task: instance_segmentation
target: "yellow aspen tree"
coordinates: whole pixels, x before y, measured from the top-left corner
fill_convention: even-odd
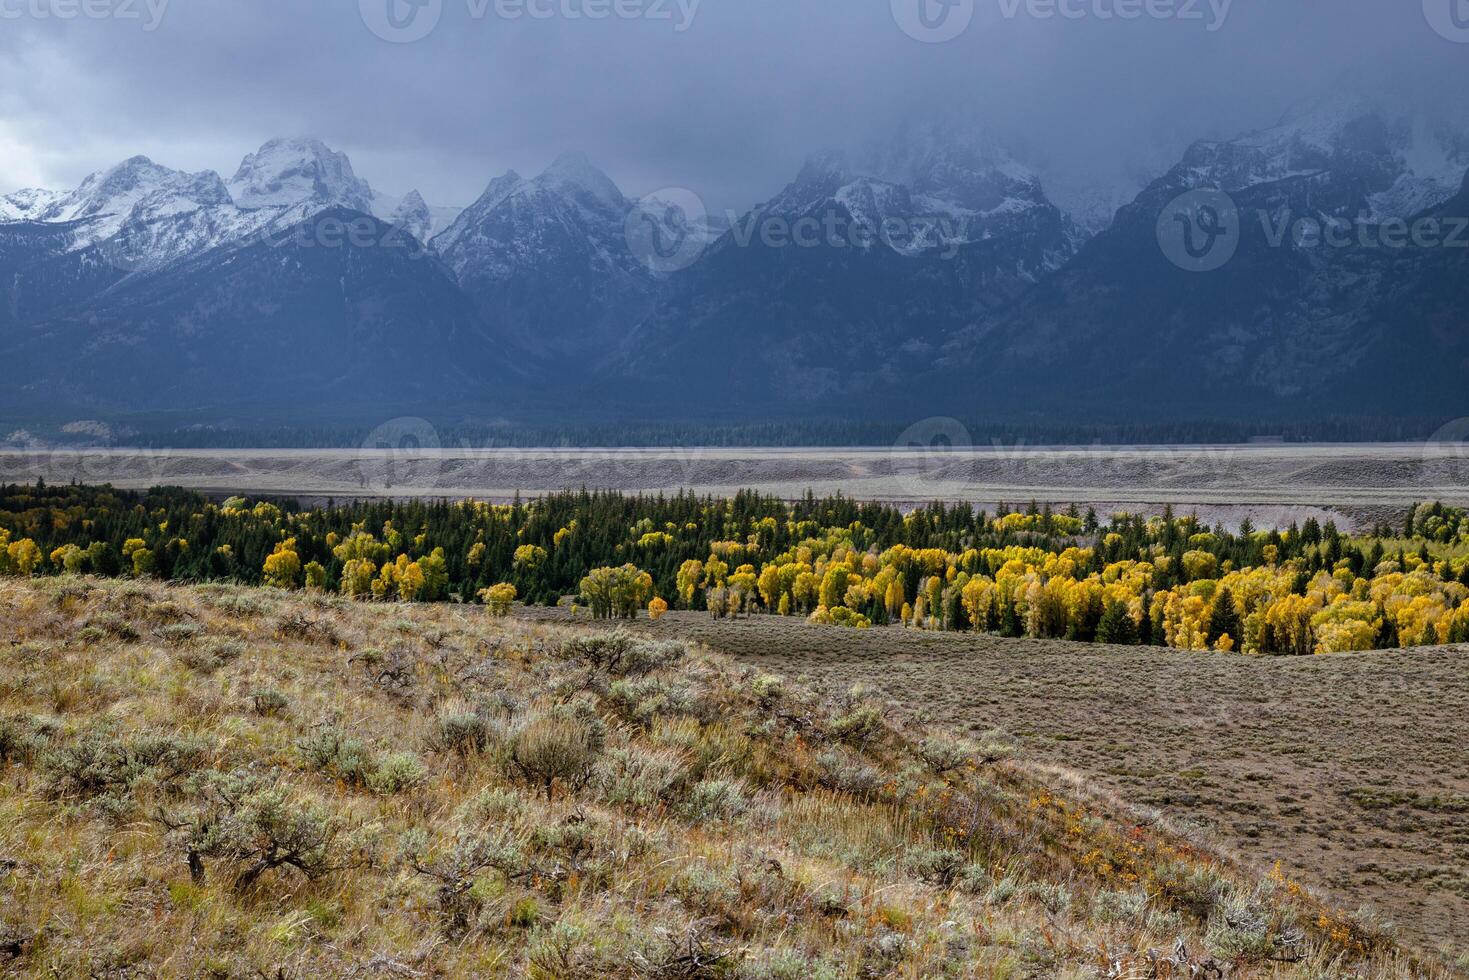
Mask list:
[[[901,577],[894,576],[887,587],[884,599],[885,606],[891,616],[898,616],[901,610],[906,604],[906,597],[904,593],[904,586]]]
[[[339,589],[343,595],[351,599],[362,599],[373,595],[377,568],[371,560],[363,558],[355,558],[346,562],[344,566]]]
[[[703,579],[704,569],[703,563],[697,560],[687,560],[682,565],[676,577],[676,584],[680,601],[686,606],[692,606],[694,596]]]
[[[304,568],[305,582],[307,589],[316,592],[324,591],[327,579],[327,573],[325,567],[318,562],[314,561],[308,563]]]
[[[397,576],[398,596],[404,602],[412,603],[417,601],[424,593],[427,586],[427,581],[421,566],[418,562],[405,561],[406,556],[400,556],[398,563]]]
[[[51,563],[68,574],[79,574],[85,562],[86,554],[77,544],[68,544],[60,548],[54,550],[50,556]]]
[[[774,564],[767,564],[760,572],[758,583],[759,592],[767,610],[772,611],[776,608],[782,595],[780,568]]]
[[[517,591],[515,585],[508,583],[501,583],[481,591],[479,595],[486,605],[488,615],[494,618],[506,618],[510,613],[513,605],[517,598]]]
[[[294,589],[298,586],[302,569],[302,564],[295,550],[297,545],[296,538],[291,538],[277,544],[273,553],[267,557],[263,567],[264,581],[267,586],[287,590]]]
[[[18,575],[28,578],[42,562],[43,556],[40,548],[31,538],[25,538],[8,545],[7,550],[10,564]]]

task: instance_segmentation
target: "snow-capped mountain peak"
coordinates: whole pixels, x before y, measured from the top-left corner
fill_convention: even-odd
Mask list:
[[[421,212],[426,214],[428,205],[417,189],[410,191],[402,200],[396,212],[404,214]]]
[[[433,226],[433,220],[429,207],[417,190],[413,190],[406,195],[388,218],[388,223],[408,233],[421,242],[426,242],[430,236]]]
[[[512,171],[491,181],[479,199],[430,245],[486,318],[530,350],[565,352],[607,349],[624,325],[619,318],[648,305],[653,287],[652,274],[630,250],[625,226],[631,207],[614,182],[582,154],[564,154],[538,176],[529,180]]]
[[[229,203],[229,196],[218,174],[209,170],[192,174],[163,167],[144,156],[136,156],[107,170],[92,174],[74,191],[58,200],[40,220],[53,221],[70,221],[92,217],[108,216],[123,220],[136,215],[140,218],[155,216],[160,213],[186,211]]]
[[[575,226],[600,254],[615,240],[620,241],[629,205],[617,185],[582,153],[565,153],[536,178],[528,181],[512,170],[492,180],[478,200],[468,208],[432,244],[444,256],[467,247],[478,255],[495,254],[499,263],[505,261],[504,251],[524,248],[528,240],[545,238],[554,228],[558,237],[567,229]]]
[[[1404,169],[1391,188],[1370,198],[1371,214],[1379,220],[1386,218],[1409,218],[1445,201],[1454,195],[1469,167],[1469,130],[1444,119],[1431,119],[1420,113],[1400,125],[1395,145]]]
[[[62,192],[36,188],[29,188],[20,190],[0,198],[0,223],[40,220],[39,216],[55,205],[66,195]]]
[[[1345,90],[1305,103],[1286,113],[1277,125],[1228,140],[1197,141],[1165,180],[1174,185],[1219,187],[1233,194],[1266,184],[1306,178],[1337,191],[1335,199],[1316,193],[1312,206],[1347,218],[1372,221],[1410,217],[1452,197],[1469,162],[1469,128],[1442,115],[1429,119],[1420,111],[1393,104],[1388,97],[1376,98]]]
[[[509,170],[504,174],[492,180],[487,186],[485,191],[472,207],[474,210],[483,211],[495,208],[510,196],[526,185],[526,181],[520,174],[513,170]]]
[[[229,194],[218,174],[212,171],[190,173],[169,169],[144,156],[136,156],[87,177],[75,190],[64,193],[45,191],[23,191],[5,198],[0,210],[0,220],[23,220],[47,223],[85,222],[75,239],[78,248],[113,237],[126,226],[155,223],[163,219],[231,206]]]
[[[442,253],[456,245],[464,235],[471,232],[505,200],[525,183],[519,174],[512,170],[490,181],[486,189],[476,201],[457,215],[445,229],[437,233],[433,241],[433,247]]]
[[[317,207],[344,207],[368,213],[372,211],[373,192],[367,182],[357,177],[347,156],[330,148],[318,138],[272,139],[256,152],[246,156],[227,187],[236,205],[245,209],[270,208],[290,208],[302,205]]]
[[[625,211],[628,206],[620,190],[607,174],[597,167],[583,153],[572,151],[560,155],[536,180],[537,186],[573,198],[589,201],[609,210]]]
[[[866,227],[880,228],[890,221],[941,229],[938,237],[946,245],[971,243],[999,236],[1029,235],[1033,228],[1062,221],[1056,208],[1047,198],[1036,175],[1005,152],[964,131],[932,126],[911,126],[887,142],[873,144],[854,152],[828,151],[809,158],[793,182],[755,213],[801,216],[825,209],[837,209]],[[1056,259],[1047,259],[1048,266],[1064,257],[1070,248],[1063,245]]]

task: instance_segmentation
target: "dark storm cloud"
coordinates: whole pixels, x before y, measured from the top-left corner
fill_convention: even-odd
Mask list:
[[[493,175],[510,168],[533,173],[564,149],[581,148],[634,194],[670,184],[693,187],[718,207],[743,206],[777,191],[814,150],[884,137],[909,118],[965,119],[1048,167],[1076,171],[1130,166],[1179,152],[1194,137],[1228,135],[1269,123],[1292,104],[1343,86],[1392,90],[1426,105],[1461,97],[1469,72],[1469,45],[1428,0],[853,0],[362,0],[0,0],[0,191],[37,181],[68,187],[90,171],[141,151],[170,166],[231,172],[241,157],[271,135],[318,135],[350,154],[359,173],[389,192],[418,187],[434,202],[468,204]]]

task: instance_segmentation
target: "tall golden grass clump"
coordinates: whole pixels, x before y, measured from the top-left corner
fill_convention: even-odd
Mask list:
[[[0,973],[61,976],[280,977],[782,978],[1060,976],[1432,976],[1382,929],[1326,907],[1282,874],[1261,878],[1027,769],[997,732],[977,741],[893,727],[890,712],[858,691],[831,699],[680,643],[494,618],[470,607],[375,605],[226,586],[180,587],[75,579],[0,583]]]

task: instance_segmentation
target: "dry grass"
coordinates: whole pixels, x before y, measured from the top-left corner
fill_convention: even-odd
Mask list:
[[[0,969],[24,975],[97,976],[843,977],[1331,975],[1435,975],[1372,925],[1334,912],[1284,876],[1262,880],[1152,824],[1118,820],[1111,805],[1003,761],[995,738],[971,745],[894,728],[879,704],[849,691],[822,697],[693,648],[526,622],[496,623],[465,607],[362,606],[259,590],[65,580],[0,583]]]
[[[1263,871],[1279,861],[1288,873],[1309,881],[1349,907],[1368,906],[1393,919],[1410,940],[1464,962],[1469,955],[1469,650],[1448,648],[1306,658],[1260,658],[1136,648],[1102,648],[1058,642],[884,629],[831,635],[830,628],[768,617],[717,623],[705,615],[673,614],[652,628],[658,635],[691,637],[747,662],[837,691],[862,682],[912,716],[963,730],[1006,729],[1017,738],[1027,759],[1068,772],[1244,856]]]

